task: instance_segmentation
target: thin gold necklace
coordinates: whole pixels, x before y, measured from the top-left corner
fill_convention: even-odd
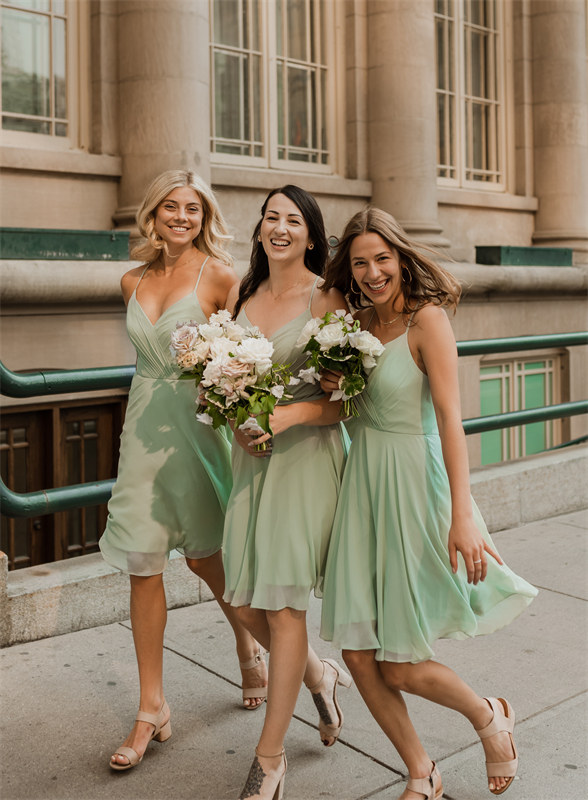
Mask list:
[[[182,268],[186,266],[194,260],[200,255],[200,251],[197,250],[196,254],[186,262],[182,265]],[[161,253],[156,260],[159,260],[162,265],[164,269],[166,269],[165,265],[162,259],[161,258]],[[173,269],[177,268],[176,264]]]
[[[379,321],[381,325],[389,325],[396,321],[402,316],[402,311],[397,317],[392,320],[388,322],[384,322],[380,320]]]
[[[297,282],[281,292],[276,295],[275,295],[270,286],[270,293],[274,299],[275,300],[288,291],[294,288],[304,280],[304,277],[300,278]]]

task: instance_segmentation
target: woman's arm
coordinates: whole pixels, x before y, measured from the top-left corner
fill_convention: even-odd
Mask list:
[[[457,350],[455,339],[447,315],[443,309],[430,304],[416,313],[414,329],[408,331],[411,343],[416,349],[430,383],[431,393],[438,424],[444,461],[449,481],[452,505],[452,519],[449,537],[449,555],[453,571],[457,572],[457,552],[461,553],[466,565],[468,582],[478,583],[486,577],[487,567],[486,552],[502,564],[500,557],[486,542],[474,522],[470,490],[468,458],[465,437],[462,424],[458,381]]]

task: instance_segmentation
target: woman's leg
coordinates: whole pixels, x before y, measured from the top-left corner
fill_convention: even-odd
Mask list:
[[[308,641],[306,627],[306,612],[285,608],[280,611],[265,611],[271,646],[267,708],[263,727],[256,755],[241,797],[273,798],[276,787],[284,771],[283,759],[274,757],[281,753],[285,736],[291,720],[307,664]],[[258,618],[258,613],[249,615],[251,619]],[[262,625],[259,632],[263,634]]]
[[[158,714],[164,701],[163,682],[163,639],[167,616],[167,608],[162,574],[146,577],[130,576],[131,588],[131,616],[132,630],[139,670],[140,696],[139,710],[152,714]],[[133,729],[123,744],[133,749],[141,758],[153,733],[153,726],[145,722],[135,722]],[[122,765],[129,764],[129,759],[123,755],[112,755],[112,761]]]
[[[381,662],[380,667],[386,683],[389,688],[414,694],[446,707],[456,710],[467,718],[477,731],[489,725],[494,715],[488,703],[480,697],[460,678],[449,668],[437,662],[429,660],[418,664]],[[488,762],[502,762],[512,760],[514,755],[510,737],[506,731],[482,741]],[[489,789],[501,788],[507,783],[503,777],[489,778]]]
[[[386,685],[379,664],[376,660],[374,650],[362,651],[343,650],[343,658],[353,677],[363,699],[375,720],[395,747],[406,766],[411,778],[426,778],[431,774],[432,763],[419,738],[409,717],[405,702],[400,692]],[[422,800],[422,796],[407,789],[402,796],[402,800]]]
[[[303,679],[304,684],[311,690],[321,684],[320,688],[313,693],[318,711],[325,724],[337,727],[339,722],[338,714],[333,699],[334,686],[337,674],[331,665],[322,662],[312,648],[308,645],[307,656],[307,661]],[[267,612],[261,609],[253,609],[249,606],[235,608],[239,619],[255,638],[269,653],[271,644],[271,632],[267,616]],[[331,746],[335,740],[333,736],[324,735],[323,742],[326,746]],[[325,680],[321,683],[324,675]]]
[[[186,558],[187,566],[209,586],[233,630],[235,636],[237,654],[239,662],[247,662],[255,656],[259,649],[258,641],[251,634],[240,622],[235,608],[226,603],[223,599],[225,588],[225,578],[222,560],[222,553],[219,551],[205,559],[194,559]],[[263,659],[256,667],[242,670],[243,688],[255,688],[267,686],[267,668]],[[244,705],[255,707],[263,702],[263,698],[253,698],[243,700]],[[264,643],[260,642],[266,650]]]

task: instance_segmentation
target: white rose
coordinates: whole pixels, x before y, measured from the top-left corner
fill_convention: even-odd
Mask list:
[[[322,351],[328,350],[332,347],[338,345],[342,347],[347,343],[348,335],[344,333],[342,323],[338,321],[337,322],[324,326],[315,336],[316,340],[319,344]]]
[[[288,384],[290,386],[294,386],[300,383],[300,379],[293,376],[291,376],[289,381]]]
[[[232,319],[232,315],[229,311],[225,309],[211,315],[208,322],[212,325],[224,325]]]
[[[281,399],[283,395],[285,390],[284,386],[280,385],[276,385],[271,388],[271,394],[274,396],[279,400]]]
[[[199,326],[199,333],[202,338],[208,341],[212,341],[216,338],[224,336],[224,332],[222,327],[215,325],[203,324]]]
[[[376,366],[376,360],[371,355],[367,354],[362,354],[362,364],[365,369],[370,369]]]
[[[304,326],[296,343],[295,347],[300,347],[307,344],[311,337],[317,335],[320,329],[321,318],[313,318]]]
[[[234,321],[230,320],[224,325],[225,335],[229,340],[236,342],[240,342],[246,334],[246,332],[244,328]]]
[[[235,344],[223,336],[214,339],[209,345],[210,351],[210,357],[213,358],[223,356],[228,356],[230,352],[234,352],[235,348]]]
[[[245,337],[237,346],[234,353],[242,360],[251,363],[272,358],[274,349],[273,343],[264,338]]]
[[[360,351],[373,357],[378,357],[384,352],[385,348],[379,340],[369,332],[362,330],[349,334],[348,337],[350,345]]]
[[[311,367],[307,369],[301,369],[298,374],[300,379],[310,384],[313,384],[320,381],[320,375],[316,371],[314,367]]]
[[[196,416],[197,420],[202,423],[211,426],[213,425],[213,421],[212,419],[208,414],[204,413],[197,413]]]

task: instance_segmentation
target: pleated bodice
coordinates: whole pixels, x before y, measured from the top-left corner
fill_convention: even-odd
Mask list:
[[[145,378],[177,380],[182,372],[173,362],[173,357],[170,352],[171,334],[177,322],[187,322],[193,320],[199,323],[206,323],[207,319],[199,303],[196,290],[181,299],[165,310],[153,326],[137,299],[135,290],[128,304],[127,317],[127,332],[137,352],[137,374]]]
[[[413,435],[423,435],[438,434],[438,430],[428,377],[419,369],[412,357],[408,343],[407,331],[399,337],[386,344],[385,349],[369,376],[365,390],[356,400],[361,422],[369,427],[388,432]]]

